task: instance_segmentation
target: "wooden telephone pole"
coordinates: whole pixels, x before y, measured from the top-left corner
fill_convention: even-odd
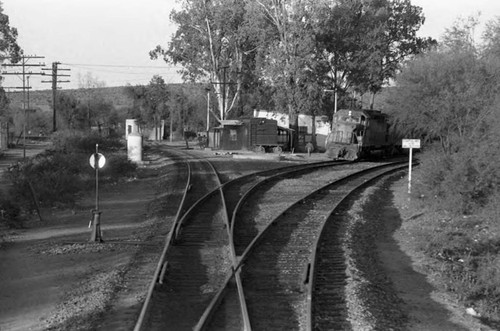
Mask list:
[[[22,77],[22,87],[7,87],[5,88],[22,89],[23,97],[23,110],[24,114],[23,135],[23,157],[26,157],[26,134],[27,108],[27,104],[26,91],[32,88],[29,85],[29,77],[32,75],[44,75],[44,72],[37,72],[27,71],[27,68],[37,67],[41,67],[46,65],[43,63],[33,64],[29,64],[28,61],[32,59],[43,59],[43,56],[29,55],[22,55],[20,58],[20,63],[12,63],[2,64],[2,68],[17,67],[21,67],[22,71],[20,72],[2,72],[1,75],[17,75]],[[28,109],[29,107],[29,99],[28,101]]]
[[[67,80],[58,80],[59,77],[69,77],[70,75],[63,74],[59,74],[58,71],[70,71],[70,69],[68,69],[58,68],[58,65],[62,63],[58,62],[54,62],[52,63],[52,67],[51,69],[47,68],[43,68],[42,70],[50,70],[53,72],[51,73],[52,79],[49,81],[42,81],[42,83],[51,83],[52,85],[53,110],[53,131],[54,133],[57,129],[56,113],[57,105],[57,96],[56,92],[58,88],[57,83],[67,83],[71,81]]]

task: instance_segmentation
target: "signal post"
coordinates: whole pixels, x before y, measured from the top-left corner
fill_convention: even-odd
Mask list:
[[[95,169],[95,193],[96,191],[95,200],[95,209],[91,210],[92,216],[89,226],[92,226],[92,230],[91,234],[90,241],[95,242],[103,242],[100,226],[100,217],[102,212],[99,209],[99,184],[98,180],[99,176],[99,169],[104,167],[106,160],[103,154],[98,152],[98,144],[96,144],[96,152],[90,156],[89,162],[91,166]]]

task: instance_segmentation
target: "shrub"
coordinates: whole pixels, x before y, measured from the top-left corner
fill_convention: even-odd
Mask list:
[[[14,201],[16,200],[8,199],[4,196],[0,194],[0,223],[11,227],[19,224],[19,221],[21,210],[20,206]]]
[[[444,154],[435,145],[421,155],[420,176],[416,176],[419,185],[416,185],[417,193],[426,197],[431,205],[439,202],[439,208],[445,209],[458,214],[473,214],[488,204],[495,188],[498,184],[498,176],[500,169],[493,167],[487,161],[487,156],[483,154],[483,150],[478,149],[471,146],[462,148],[453,154]]]
[[[76,194],[86,187],[86,180],[90,175],[89,170],[85,171],[85,165],[81,158],[84,154],[70,154],[53,152],[49,152],[40,155],[30,160],[14,165],[9,172],[13,185],[11,189],[11,195],[21,200],[27,205],[32,205],[33,201],[33,194],[35,194],[41,205],[51,206],[55,203],[67,203],[71,204],[75,202]]]
[[[42,206],[53,206],[61,204],[74,204],[80,193],[93,187],[94,181],[94,170],[89,163],[89,155],[93,153],[77,152],[71,153],[51,150],[13,166],[8,173],[13,184],[10,194],[14,199],[21,201],[24,206],[33,206],[33,193]],[[110,153],[106,155],[106,166],[100,172],[103,180],[116,180],[122,177],[130,176],[136,169],[136,165],[130,162],[124,154]]]
[[[118,154],[111,154],[107,159],[105,167],[102,170],[103,175],[114,178],[119,177],[126,177],[131,175],[138,167],[128,159],[126,155]]]
[[[66,152],[83,152],[88,154],[95,153],[96,144],[98,144],[99,152],[114,152],[124,147],[124,143],[117,137],[102,137],[95,133],[89,134],[81,132],[67,131],[61,131],[53,134],[51,138],[53,144],[53,148],[55,151]]]

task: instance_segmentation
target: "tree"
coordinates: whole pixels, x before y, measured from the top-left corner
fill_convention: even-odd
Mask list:
[[[498,60],[480,51],[473,38],[473,28],[469,19],[447,30],[440,47],[407,63],[400,74],[396,76],[396,85],[391,90],[385,110],[394,116],[396,126],[407,136],[426,139],[426,151],[421,158],[425,176],[421,179],[428,191],[427,195],[440,198],[440,205],[462,213],[470,213],[492,201],[500,181],[500,158],[498,138],[499,125],[498,116],[500,77],[500,66]]]
[[[102,101],[102,95],[99,89],[105,87],[105,83],[94,76],[88,71],[85,76],[79,75],[78,77],[79,83],[79,87],[83,92],[84,95],[82,103],[85,104],[87,111],[87,127],[89,131],[92,126],[92,121],[95,121],[94,116],[93,110],[97,109],[96,103]]]
[[[484,47],[482,51],[483,56],[488,58],[491,61],[500,62],[500,16],[495,19],[487,22],[485,30],[483,34],[484,43]]]
[[[0,3],[0,65],[6,59],[10,59],[10,62],[15,63],[19,61],[22,54],[22,50],[17,43],[17,39],[18,33],[16,28],[10,27],[9,18],[6,14],[4,14],[2,1]],[[0,117],[8,115],[6,114],[7,108],[9,103],[6,97],[5,92],[2,86],[1,86],[3,78],[0,75]]]
[[[154,125],[155,131],[155,140],[161,140],[163,137],[160,136],[160,132],[158,129],[161,121],[168,113],[167,103],[169,99],[169,94],[166,83],[161,76],[155,75],[151,80],[145,90],[144,95],[144,102],[145,118],[147,122]]]
[[[479,23],[479,20],[477,16],[470,16],[464,19],[457,19],[452,26],[452,27],[445,29],[445,32],[442,38],[441,46],[451,51],[460,52],[466,52],[475,53],[478,51],[476,41],[474,35],[475,29]]]
[[[7,114],[7,109],[10,102],[3,88],[1,86],[0,88],[0,118],[6,116]]]
[[[133,104],[131,108],[128,112],[128,117],[136,119],[140,125],[146,124],[146,120],[144,114],[143,116],[144,110],[143,108],[145,95],[146,87],[145,85],[137,85],[133,86],[129,85],[125,87],[125,91],[133,100]]]
[[[317,81],[315,69],[315,60],[314,37],[311,26],[311,9],[316,7],[316,2],[311,0],[293,1],[271,0],[258,0],[249,4],[249,14],[247,18],[248,24],[252,27],[253,35],[262,36],[258,41],[257,69],[260,73],[260,78],[268,85],[274,88],[273,98],[275,109],[288,113],[291,128],[298,132],[298,115],[300,111],[306,113],[313,108],[314,103],[311,92]],[[294,134],[293,148],[298,144],[298,136]]]
[[[379,7],[375,6],[370,6],[371,17],[369,20],[367,35],[368,47],[365,48],[365,53],[361,53],[361,59],[365,64],[367,73],[365,77],[368,82],[366,89],[372,94],[372,99],[370,103],[370,108],[373,108],[374,99],[375,94],[379,92],[384,84],[390,79],[394,78],[402,62],[410,56],[421,53],[437,43],[431,38],[420,38],[415,35],[424,22],[424,18],[421,7],[413,6],[410,0],[397,0],[395,1],[383,1],[383,5]],[[370,2],[370,4],[375,4],[378,2]]]
[[[187,1],[183,2],[183,10],[171,12],[170,20],[178,25],[178,29],[166,49],[160,46],[150,52],[151,58],[155,59],[161,56],[167,63],[180,64],[184,67],[181,71],[185,80],[193,82],[208,82],[211,86],[218,103],[219,114],[213,113],[218,120],[224,120],[236,104],[241,91],[243,80],[241,73],[247,49],[247,40],[241,32],[245,8],[245,1],[235,0]]]
[[[19,62],[22,51],[20,47],[17,43],[17,39],[18,33],[16,28],[10,27],[9,18],[4,12],[2,3],[0,1],[0,58],[0,62],[8,58],[14,63]]]
[[[171,120],[172,116],[172,109],[169,105],[171,97],[171,92],[161,76],[157,75],[153,76],[148,85],[127,86],[126,91],[134,100],[132,108],[127,116],[137,119],[141,125],[146,125],[154,127],[156,140],[162,139],[164,137],[160,137],[160,131],[158,130],[161,120],[165,120],[170,117]]]
[[[431,141],[436,140],[440,141],[443,152],[448,154],[453,153],[464,147],[465,141],[469,141],[482,134],[486,118],[497,95],[500,79],[498,72],[499,66],[486,61],[478,52],[473,37],[476,20],[470,18],[462,22],[456,22],[451,29],[446,30],[441,47],[426,55],[409,62],[401,74],[397,76],[396,85],[390,94],[388,110],[394,114],[397,125],[407,133],[412,133],[417,136],[424,136]]]
[[[62,119],[67,129],[81,129],[77,124],[79,121],[78,117],[79,113],[79,101],[74,95],[65,93],[60,93],[57,95],[57,99],[58,111],[59,115]],[[84,116],[81,120],[86,120]]]
[[[403,61],[410,56],[417,54],[427,49],[436,43],[430,38],[422,38],[415,36],[418,30],[424,22],[422,8],[412,5],[409,0],[393,1],[386,0],[376,1],[364,1],[360,0],[352,1],[340,0],[333,3],[325,3],[319,9],[316,29],[317,33],[318,53],[319,59],[327,64],[329,68],[328,78],[334,91],[343,94],[349,91],[363,94],[369,91],[372,96],[369,108],[373,108],[375,94],[379,92],[384,84],[394,77]]]

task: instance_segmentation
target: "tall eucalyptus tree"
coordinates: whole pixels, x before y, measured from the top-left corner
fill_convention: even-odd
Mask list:
[[[186,81],[208,83],[217,100],[219,113],[212,113],[219,120],[224,120],[237,103],[242,88],[243,80],[242,72],[245,57],[251,50],[242,31],[244,19],[246,1],[240,0],[183,0],[182,9],[173,11],[170,16],[171,21],[177,24],[178,28],[167,47],[158,46],[150,52],[150,56],[154,59],[161,57],[167,62],[181,65],[185,68],[181,70],[183,77]]]

